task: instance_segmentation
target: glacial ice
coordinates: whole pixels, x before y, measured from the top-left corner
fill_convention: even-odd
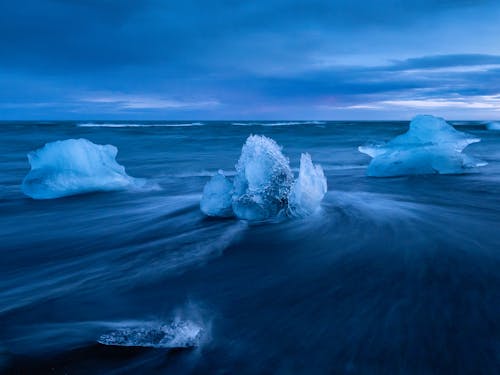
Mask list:
[[[101,335],[97,341],[101,344],[111,346],[142,347],[161,348],[189,348],[199,346],[203,333],[203,328],[190,321],[178,320],[166,324],[146,326],[136,326],[124,327],[105,334]]]
[[[232,208],[236,216],[242,219],[253,220],[264,220],[275,216],[286,207],[288,197],[293,181],[293,175],[290,168],[288,159],[282,155],[281,148],[274,140],[263,136],[250,135],[242,149],[241,155],[236,166],[236,175],[234,179],[234,188]]]
[[[327,182],[322,167],[319,165],[313,165],[311,157],[307,152],[301,155],[299,174],[298,178],[293,184],[289,198],[289,213],[295,216],[307,216],[313,213],[319,206],[323,198],[327,191]]]
[[[24,179],[22,183],[22,192],[34,199],[49,199],[97,191],[109,191],[125,189],[133,185],[142,184],[142,180],[131,177],[126,174],[124,167],[116,162],[117,148],[111,145],[101,145],[95,144],[85,139],[70,139],[48,143],[43,147],[28,154],[28,159],[31,166],[31,170]]]
[[[486,126],[488,130],[500,131],[500,122],[491,122],[486,125]]]
[[[412,120],[408,131],[384,144],[359,146],[358,150],[373,158],[366,173],[370,176],[382,177],[424,174],[451,174],[462,173],[471,168],[485,165],[485,163],[461,152],[470,144],[479,142],[480,139],[456,130],[443,119],[428,115],[419,115]]]
[[[230,217],[233,216],[232,205],[232,200],[233,184],[226,178],[220,169],[217,174],[212,177],[208,183],[204,186],[202,199],[200,203],[201,211],[208,216]]]
[[[226,217],[233,215],[240,219],[252,221],[260,221],[270,219],[280,215],[297,216],[303,216],[311,214],[318,208],[323,197],[326,192],[326,179],[320,166],[314,166],[308,154],[302,154],[299,176],[295,183],[288,159],[281,153],[281,147],[273,140],[264,136],[250,135],[242,149],[241,155],[236,166],[236,173],[233,182],[219,172],[205,185],[200,205],[202,212],[209,216]]]

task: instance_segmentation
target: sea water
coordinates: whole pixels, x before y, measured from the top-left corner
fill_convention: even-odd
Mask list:
[[[456,128],[482,140],[467,147],[468,154],[489,164],[462,174],[374,178],[366,175],[371,158],[357,151],[358,146],[375,142],[387,142],[408,130],[408,122],[323,122],[319,121],[221,122],[161,122],[48,121],[44,122],[2,122],[0,130],[0,372],[107,373],[111,371],[138,373],[325,373],[492,374],[498,371],[500,344],[500,230],[500,134],[479,122],[455,123]],[[281,146],[297,179],[302,153],[308,153],[315,164],[321,165],[329,188],[317,211],[308,216],[268,222],[207,218],[199,208],[204,185],[219,171],[232,180],[244,143],[250,134],[267,136]],[[22,194],[21,183],[31,169],[26,155],[52,141],[84,138],[97,145],[112,145],[117,148],[116,162],[132,177],[145,180],[158,188],[97,192],[39,201]],[[170,351],[172,337],[182,343],[183,350]],[[127,342],[127,348],[101,344]],[[167,336],[169,345],[159,345]]]

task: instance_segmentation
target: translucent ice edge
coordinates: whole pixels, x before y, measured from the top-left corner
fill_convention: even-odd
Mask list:
[[[318,209],[327,189],[326,179],[321,166],[313,164],[309,154],[302,154],[298,178],[295,181],[287,158],[282,154],[280,146],[273,140],[264,136],[251,135],[246,140],[236,167],[235,177],[232,181],[220,171],[205,185],[200,205],[201,210],[206,216],[221,217],[230,217],[234,216],[240,219],[255,221],[267,220],[281,215],[292,216],[308,216]]]
[[[111,346],[140,347],[163,348],[191,348],[199,345],[204,331],[202,327],[190,321],[181,320],[177,320],[166,324],[153,323],[144,325],[122,327],[102,335],[96,340],[101,344]]]
[[[25,194],[34,199],[50,199],[73,195],[99,191],[111,191],[132,188],[141,188],[146,186],[146,180],[133,178],[126,173],[124,167],[116,162],[117,148],[111,145],[99,145],[85,139],[70,139],[48,143],[43,147],[28,154],[28,159],[32,169],[23,180],[21,188]]]
[[[469,156],[462,152],[469,144],[480,142],[480,139],[466,133],[460,132],[447,123],[444,119],[428,115],[419,115],[412,120],[408,131],[384,144],[377,144],[361,146],[357,149],[373,158],[368,167],[367,173],[369,176],[382,177],[425,174],[459,174],[476,167],[486,165],[486,163]]]

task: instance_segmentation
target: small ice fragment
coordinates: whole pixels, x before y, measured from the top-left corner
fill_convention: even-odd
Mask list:
[[[232,209],[232,200],[233,184],[226,178],[220,169],[217,174],[212,177],[208,183],[204,186],[202,198],[200,204],[201,211],[207,216],[226,217],[230,217],[234,215]]]
[[[309,215],[315,212],[318,208],[323,198],[327,191],[327,181],[324,175],[323,168],[319,165],[314,165],[312,162],[311,157],[308,153],[304,153],[301,155],[299,175],[292,187],[289,199],[289,213],[293,216],[298,216],[300,217]]]
[[[500,122],[491,122],[487,124],[486,127],[488,130],[499,131],[500,131]]]
[[[199,345],[203,332],[201,327],[190,321],[179,320],[163,325],[153,325],[124,327],[100,336],[98,342],[104,345],[115,346],[138,347],[167,348],[186,348],[195,347]]]

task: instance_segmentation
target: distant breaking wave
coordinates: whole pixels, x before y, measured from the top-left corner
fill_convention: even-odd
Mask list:
[[[113,123],[111,122],[107,123],[103,123],[89,122],[87,123],[79,123],[75,126],[82,127],[97,127],[116,128],[139,127],[184,127],[201,126],[206,125],[201,122],[179,123]],[[231,125],[238,126],[265,126],[269,127],[280,126],[311,125],[323,125],[327,123],[323,121],[294,121],[272,122],[232,122]]]
[[[323,121],[290,121],[288,122],[233,122],[232,125],[239,126],[284,126],[305,125],[322,125],[326,123]]]
[[[77,126],[80,127],[102,127],[115,128],[138,127],[183,127],[202,126],[205,124],[200,122],[186,123],[95,123],[89,122],[91,123],[78,123]]]

